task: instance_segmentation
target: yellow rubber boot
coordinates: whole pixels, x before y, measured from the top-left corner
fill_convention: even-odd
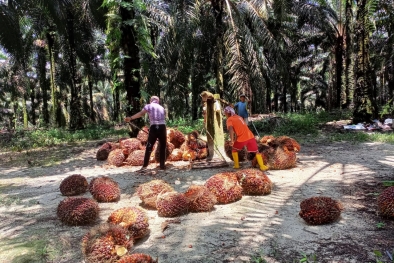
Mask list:
[[[256,154],[256,158],[259,166],[260,168],[260,170],[264,171],[268,170],[268,167],[265,165],[264,164],[263,159],[261,154]]]
[[[232,152],[232,156],[233,158],[234,164],[233,168],[235,169],[239,169],[240,168],[239,163],[239,161],[238,152]]]

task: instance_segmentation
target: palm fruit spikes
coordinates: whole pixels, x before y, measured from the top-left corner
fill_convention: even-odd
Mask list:
[[[169,184],[162,180],[152,180],[152,181],[145,183],[141,184],[137,189],[135,195],[137,195],[143,203],[145,206],[156,209],[156,201],[157,197],[160,193],[171,192],[175,190],[169,185]]]
[[[172,152],[175,148],[173,144],[169,142],[167,142],[166,147],[166,152],[165,150],[166,157],[165,155],[165,160],[167,160]],[[160,160],[160,143],[158,143],[158,144],[155,151],[154,156],[156,162],[159,162]]]
[[[148,217],[145,211],[138,207],[126,207],[113,211],[108,219],[108,223],[119,225],[125,228],[129,233],[133,239],[138,239],[143,237],[149,232],[149,228]]]
[[[90,198],[80,197],[68,197],[60,202],[57,208],[57,216],[61,221],[67,225],[73,226],[88,225],[92,223],[97,219],[99,212],[99,208],[98,203],[94,200]]]
[[[145,151],[146,150],[136,150],[132,152],[131,152],[126,159],[124,163],[128,165],[137,166],[142,166],[144,161]]]
[[[218,173],[211,177],[206,181],[205,185],[216,197],[219,204],[225,204],[233,202],[238,200],[242,198],[242,187],[240,186],[235,173],[229,172],[224,172],[222,173]]]
[[[167,141],[173,144],[175,148],[179,148],[185,141],[185,135],[177,129],[170,128],[168,129],[167,130]]]
[[[157,258],[156,260],[152,259],[152,257],[146,254],[138,253],[135,254],[127,255],[121,258],[117,263],[158,263],[158,262]]]
[[[299,213],[300,217],[304,219],[308,224],[315,225],[319,225],[331,223],[337,220],[340,216],[343,207],[341,203],[328,197],[312,197],[302,201],[300,204],[301,211]]]
[[[89,190],[93,197],[93,198],[99,202],[115,202],[119,200],[120,198],[120,189],[118,183],[114,181],[114,180],[110,178],[105,176],[103,176],[92,179],[89,185]]]
[[[165,193],[161,193],[157,196],[156,203],[156,207],[158,211],[158,215],[162,217],[173,217],[178,216],[184,214],[188,211],[188,201],[183,193],[171,192],[167,192]]]
[[[204,212],[211,211],[216,203],[217,203],[217,199],[215,195],[209,191],[209,190],[206,186],[200,185],[191,185],[184,194],[189,204],[189,209],[187,209],[191,212]]]
[[[139,131],[137,135],[137,139],[140,140],[143,145],[145,145],[147,143],[148,139],[149,128],[145,126],[146,127],[144,127]]]
[[[72,196],[82,194],[86,192],[88,188],[88,183],[87,179],[83,176],[79,174],[75,174],[67,177],[62,181],[59,188],[60,188],[60,192],[65,196]]]
[[[108,159],[108,163],[109,165],[113,165],[118,167],[122,166],[125,159],[126,158],[124,154],[122,149],[115,149],[109,153]]]
[[[142,148],[142,144],[141,141],[136,138],[128,138],[130,139],[121,140],[120,143],[120,147],[123,151],[123,153],[126,157],[127,156],[132,152],[136,150],[140,150]]]
[[[170,161],[181,161],[182,159],[183,153],[184,152],[180,149],[177,148],[173,150],[168,159]]]
[[[378,205],[378,211],[380,215],[386,217],[390,218],[394,218],[394,186],[391,186],[383,191],[379,196],[377,201]]]
[[[232,160],[233,160],[232,149],[233,149],[231,145],[230,146],[230,141],[225,141],[224,148],[227,157],[228,157]],[[238,151],[238,160],[241,162],[246,160],[247,158],[248,153],[246,147],[242,148],[244,149]]]
[[[100,147],[96,154],[96,159],[101,161],[106,160],[107,160],[108,156],[111,151],[116,149],[120,147],[114,143],[106,142]]]
[[[235,172],[237,177],[241,184],[243,191],[243,193],[251,195],[261,195],[270,194],[272,189],[272,182],[264,172],[258,169],[254,169],[253,168],[249,169],[245,169],[239,170]]]
[[[122,227],[117,225],[107,224],[102,224],[91,229],[82,239],[82,251],[84,256],[87,263],[92,263],[103,262],[114,263],[118,262],[130,250],[133,245],[133,241],[132,237],[128,235],[127,231]]]

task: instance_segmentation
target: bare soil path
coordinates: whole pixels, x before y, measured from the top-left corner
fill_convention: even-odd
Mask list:
[[[309,262],[353,262],[358,263],[377,262],[374,250],[382,252],[381,262],[391,262],[386,251],[394,253],[394,221],[380,218],[376,213],[376,198],[384,188],[381,181],[394,179],[394,145],[374,143],[352,144],[343,142],[338,143],[303,145],[298,157],[297,167],[287,170],[269,171],[268,175],[274,184],[273,192],[266,196],[246,196],[234,203],[216,206],[214,211],[207,213],[191,213],[178,217],[179,221],[171,223],[162,231],[162,223],[173,218],[160,218],[155,210],[148,210],[150,229],[150,234],[134,245],[133,252],[146,253],[158,258],[160,263],[257,262],[298,262],[307,256]],[[100,218],[95,224],[104,223],[111,212],[118,208],[141,205],[139,198],[133,195],[138,185],[156,178],[161,178],[169,183],[178,191],[184,191],[192,184],[203,184],[212,175],[232,168],[186,170],[184,161],[171,164],[165,174],[139,175],[134,172],[140,167],[108,167],[105,162],[96,161],[95,154],[98,148],[98,142],[69,146],[18,153],[0,153],[0,261],[5,263],[30,262],[61,262],[74,263],[83,262],[80,243],[83,236],[92,226],[72,227],[63,225],[56,217],[57,206],[64,198],[58,189],[62,180],[72,174],[81,174],[89,180],[101,175],[109,176],[119,183],[122,191],[121,200],[116,203],[100,203]],[[339,221],[330,225],[308,226],[298,214],[300,201],[313,196],[329,196],[342,202],[345,208]],[[251,165],[247,162],[243,162],[243,169]]]

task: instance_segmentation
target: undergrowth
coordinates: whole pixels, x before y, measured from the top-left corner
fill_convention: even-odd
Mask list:
[[[332,142],[336,141],[359,142],[371,142],[394,143],[394,133],[341,132],[337,131],[323,131],[322,128],[327,122],[350,119],[350,114],[338,111],[333,113],[324,112],[316,113],[313,112],[300,114],[299,113],[283,114],[278,114],[272,118],[267,118],[259,121],[249,122],[249,128],[254,134],[259,136],[270,135],[279,136],[286,135],[294,138],[301,143],[310,142],[321,142],[322,140]],[[113,137],[123,137],[127,136],[129,130],[126,126],[122,127],[117,127],[108,125],[104,126],[95,125],[82,130],[74,131],[70,131],[58,128],[44,129],[18,130],[14,132],[9,140],[0,142],[0,147],[11,150],[18,151],[42,147],[47,147],[78,142],[108,138]],[[167,122],[168,127],[179,129],[182,133],[187,134],[195,130],[201,132],[204,128],[203,119],[194,121],[183,119],[172,120]]]

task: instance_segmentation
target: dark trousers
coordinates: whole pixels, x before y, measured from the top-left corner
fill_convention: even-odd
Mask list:
[[[151,125],[149,131],[148,139],[145,153],[143,167],[147,167],[149,162],[153,147],[157,139],[159,140],[159,144],[160,168],[165,168],[166,152],[167,137],[166,130],[166,126],[165,124],[161,124],[159,125]]]

